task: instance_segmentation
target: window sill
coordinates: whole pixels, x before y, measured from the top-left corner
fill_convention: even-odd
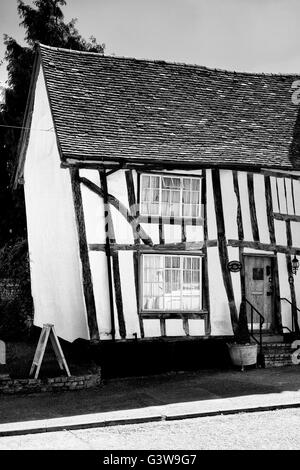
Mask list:
[[[173,216],[167,216],[151,215],[147,215],[139,214],[139,216],[135,219],[140,223],[167,223],[173,225],[179,225],[183,223],[183,222],[187,225],[199,225],[199,226],[203,224],[203,217],[199,216],[200,217],[195,217]]]
[[[140,314],[143,319],[154,319],[158,318],[167,319],[203,319],[208,315],[208,311],[206,310],[202,310],[198,311],[184,311],[186,312],[178,311],[163,312],[161,311],[140,311]]]

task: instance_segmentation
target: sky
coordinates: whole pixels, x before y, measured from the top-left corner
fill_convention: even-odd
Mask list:
[[[111,55],[151,59],[159,59],[174,62],[180,62],[230,70],[256,72],[279,73],[300,73],[300,0],[294,0],[73,0],[67,0],[67,6],[63,8],[66,22],[73,18],[78,18],[77,27],[81,35],[87,39],[92,35],[96,37],[97,41],[106,45],[105,54]],[[4,56],[3,33],[8,34],[22,43],[24,36],[24,29],[19,26],[20,20],[17,14],[17,0],[0,0],[0,61]],[[7,78],[5,62],[0,67],[0,86]],[[28,4],[33,4],[30,0],[23,1]]]

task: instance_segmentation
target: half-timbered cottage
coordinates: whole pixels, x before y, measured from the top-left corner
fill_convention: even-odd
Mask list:
[[[255,307],[253,318],[254,329],[263,315],[263,331],[273,334],[299,328],[300,277],[293,273],[300,250],[300,183],[299,108],[293,99],[296,76],[243,73],[209,69],[201,66],[117,57],[59,49],[41,45],[38,49],[19,154],[15,185],[23,182],[25,191],[35,325],[53,323],[59,336],[69,341],[79,338],[104,341],[139,340],[161,338],[187,338],[230,337],[236,329],[241,300],[245,299],[250,316],[251,306]]]

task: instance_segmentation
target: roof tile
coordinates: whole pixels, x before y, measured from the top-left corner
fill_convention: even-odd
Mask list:
[[[249,165],[300,169],[300,127],[299,106],[292,103],[292,83],[299,77],[295,75],[256,74],[208,69],[200,66],[116,57],[108,57],[93,53],[84,53],[39,45],[54,120],[63,158],[115,160],[182,162],[204,165]]]

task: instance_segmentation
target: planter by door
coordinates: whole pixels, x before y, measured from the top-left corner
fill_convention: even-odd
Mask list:
[[[248,345],[240,344],[236,344],[227,344],[230,356],[232,363],[236,366],[240,366],[242,371],[244,370],[244,366],[253,365],[257,364],[257,344],[246,344]]]

